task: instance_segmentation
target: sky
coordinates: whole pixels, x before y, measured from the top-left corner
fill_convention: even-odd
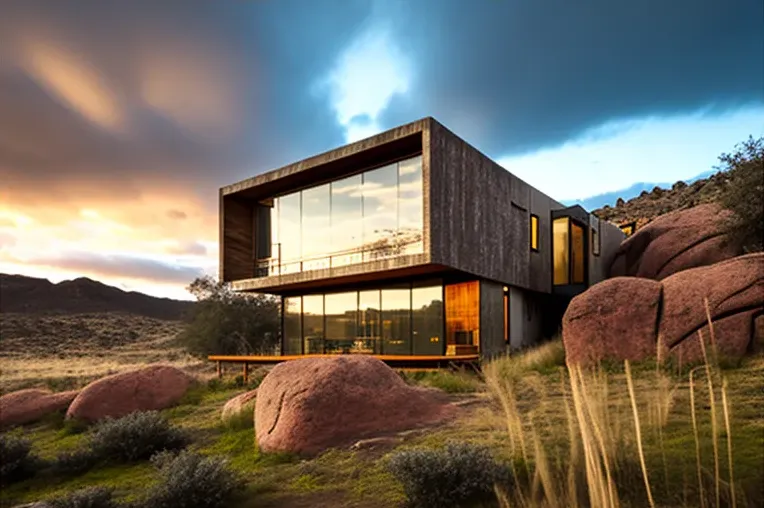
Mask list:
[[[228,0],[210,1],[4,0],[0,17],[0,271],[61,280],[86,276],[126,289],[175,298],[190,298],[184,287],[200,274],[217,275],[217,188],[429,115],[523,179],[558,200],[581,199],[646,181],[673,182],[713,169],[719,155],[750,136],[764,136],[764,6],[760,0],[578,0]]]

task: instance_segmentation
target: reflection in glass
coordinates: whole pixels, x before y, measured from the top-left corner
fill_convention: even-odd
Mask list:
[[[569,258],[568,231],[569,218],[558,218],[553,221],[553,254],[554,276],[554,285],[560,285],[569,284]]]
[[[444,351],[443,330],[443,289],[441,285],[428,287],[414,287],[412,291],[412,329],[413,355],[442,355]]]
[[[289,297],[283,299],[283,347],[282,354],[287,355],[297,355],[302,354],[302,337],[301,314],[302,308],[301,301],[301,297]]]
[[[363,173],[363,220],[364,262],[396,255],[396,236],[398,225],[398,217],[397,182],[398,178],[397,163]]]
[[[571,264],[574,284],[581,284],[585,282],[585,260],[584,256],[585,248],[585,233],[583,227],[571,221],[571,248]]]
[[[383,354],[392,355],[402,355],[411,354],[411,328],[410,323],[411,291],[408,287],[404,289],[382,289],[382,322]]]
[[[362,175],[356,175],[331,183],[331,246],[328,250],[334,253],[331,262],[332,266],[341,266],[362,262],[361,250],[363,242],[363,212],[362,189]]]
[[[400,254],[411,254],[423,252],[422,238],[423,234],[423,194],[422,171],[422,158],[419,156],[414,158],[403,161],[398,164],[398,239]]]
[[[279,260],[281,256],[280,252],[279,235],[279,208],[280,198],[276,198],[271,209],[271,231],[272,257],[267,275],[277,275],[279,272]]]
[[[303,262],[302,271],[329,268],[329,261],[327,254],[327,241],[331,236],[331,196],[329,183],[308,189],[302,191],[302,219],[301,223],[302,239],[302,250],[301,255]]]
[[[446,285],[445,292],[447,355],[474,354],[478,352],[479,338],[479,281],[471,281],[462,283]]]
[[[347,293],[338,293],[325,295],[325,318],[326,334],[325,349],[326,353],[350,353],[355,341],[356,327],[356,320],[358,307],[358,292],[349,292]]]
[[[374,353],[378,354],[381,353],[381,315],[380,290],[359,291],[359,299],[358,328],[357,339],[354,349],[359,352]]]
[[[279,236],[281,243],[281,273],[288,273],[299,272],[301,269],[300,265],[301,253],[301,197],[300,192],[284,196],[279,198],[279,225],[280,229]]]
[[[305,354],[319,354],[324,352],[324,295],[307,295],[303,297],[303,333]]]

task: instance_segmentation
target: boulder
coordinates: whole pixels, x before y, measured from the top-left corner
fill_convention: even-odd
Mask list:
[[[569,363],[577,363],[588,364],[604,358],[612,358],[637,360],[656,354],[656,343],[655,334],[662,289],[661,283],[653,280],[630,277],[620,277],[606,280],[593,286],[583,293],[573,298],[564,315],[562,326],[566,358]]]
[[[244,410],[253,410],[255,398],[256,399],[258,390],[256,389],[240,394],[227,401],[222,410],[221,418],[224,422],[236,416]]]
[[[139,370],[111,375],[95,381],[86,386],[73,401],[68,410],[66,417],[80,420],[91,423],[109,417],[118,418],[136,411],[161,410],[173,406],[181,399],[193,382],[193,378],[180,369],[171,366],[158,365],[147,367]]]
[[[78,394],[79,390],[54,393],[47,390],[37,389],[26,389],[13,392],[0,397],[0,428],[6,428],[11,426],[32,423],[52,413],[65,411]]]
[[[390,368],[378,359],[362,355],[345,355],[334,358],[308,358],[281,363],[272,369],[260,385],[255,410],[255,429],[257,442],[261,450],[268,452],[289,452],[311,455],[332,447],[351,445],[361,439],[435,423],[455,414],[456,409],[448,403],[448,397],[440,391],[409,386]]]
[[[567,361],[571,363],[590,364],[605,359],[620,360],[641,360],[656,355],[659,340],[664,353],[686,362],[698,362],[703,360],[698,334],[702,334],[707,344],[712,340],[705,303],[707,299],[717,350],[720,355],[737,358],[741,357],[754,349],[759,336],[764,312],[764,253],[756,253],[737,257],[708,266],[684,270],[660,281],[631,277],[618,277],[596,284],[572,300],[563,318],[563,338]]]
[[[740,255],[739,249],[733,246],[724,232],[724,225],[731,213],[714,204],[704,204],[695,207],[672,212],[661,216],[639,229],[631,236],[623,241],[608,269],[610,277],[625,276],[633,276],[661,280],[684,269],[713,264]]]

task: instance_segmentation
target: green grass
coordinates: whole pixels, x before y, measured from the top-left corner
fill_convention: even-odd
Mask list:
[[[226,457],[231,467],[247,479],[247,490],[236,507],[309,506],[313,505],[387,507],[401,506],[405,499],[402,488],[383,467],[389,453],[411,447],[441,447],[452,439],[490,446],[497,457],[513,462],[519,470],[536,470],[539,461],[529,449],[526,461],[510,445],[506,416],[482,378],[470,372],[444,371],[402,374],[408,383],[432,387],[456,395],[469,393],[478,403],[462,409],[458,419],[424,431],[409,433],[401,443],[377,450],[336,449],[306,460],[289,454],[262,453],[256,446],[251,412],[225,425],[219,417],[225,401],[253,387],[237,386],[237,381],[215,381],[195,386],[178,406],[161,412],[174,424],[188,430],[194,443],[190,447],[206,455]],[[674,387],[667,421],[660,434],[651,423],[651,406],[662,397],[655,380],[655,364],[647,362],[632,368],[637,389],[646,463],[654,496],[666,506],[697,506],[697,478],[687,376],[679,372],[666,374]],[[560,359],[560,343],[552,342],[530,351],[495,361],[485,372],[511,383],[518,415],[524,417],[524,430],[534,429],[543,443],[550,468],[559,472],[569,458],[563,389],[568,375]],[[760,419],[764,400],[764,357],[754,357],[718,372],[729,380],[735,482],[738,487],[738,507],[764,502],[759,486],[764,484],[764,420]],[[79,476],[66,478],[36,477],[1,489],[0,507],[45,499],[86,486],[106,486],[114,488],[118,500],[137,499],[152,483],[155,472],[147,461],[131,465],[99,467]],[[622,369],[614,365],[603,372],[607,377],[608,416],[617,424],[612,431],[623,438],[622,453],[629,459],[620,466],[628,481],[618,480],[623,506],[645,506],[644,490],[638,459],[634,451],[633,422]],[[75,450],[86,436],[59,416],[13,432],[32,440],[34,453],[50,460],[64,450]],[[695,386],[704,481],[713,488],[713,452],[707,388],[703,377]],[[726,435],[720,425],[720,478],[727,478]],[[525,441],[532,449],[530,432]]]

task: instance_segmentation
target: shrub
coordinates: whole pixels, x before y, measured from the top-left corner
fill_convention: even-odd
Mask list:
[[[467,393],[476,391],[478,388],[478,381],[476,377],[466,372],[462,371],[455,372],[446,370],[440,370],[433,372],[426,372],[402,373],[404,380],[408,382],[412,382],[426,386],[437,388],[448,393]]]
[[[195,452],[183,451],[178,454],[163,452],[152,457],[152,462],[158,469],[160,480],[149,492],[142,504],[147,508],[215,508],[229,505],[230,499],[243,485],[241,479],[228,468],[224,460],[212,457],[205,457]]]
[[[176,450],[184,447],[189,442],[185,433],[172,425],[156,411],[133,413],[118,419],[107,419],[99,422],[89,437],[89,447],[96,458],[122,462],[127,462],[145,459],[162,450]]]
[[[51,464],[51,468],[53,473],[60,476],[71,475],[79,475],[89,470],[98,463],[101,457],[94,453],[92,449],[88,449],[69,451],[58,454],[56,458]]]
[[[389,460],[387,468],[396,479],[402,483],[406,494],[411,504],[418,507],[439,507],[462,506],[491,498],[494,494],[494,484],[508,484],[509,476],[509,469],[494,460],[487,448],[465,443],[448,443],[445,448],[434,450],[416,449],[397,452]]]
[[[202,355],[217,354],[241,355],[246,354],[272,354],[278,343],[279,321],[279,304],[277,299],[266,295],[254,295],[234,293],[227,284],[216,281],[210,277],[202,277],[192,282],[188,289],[198,300],[191,312],[186,328],[179,336],[179,340],[190,353]]]
[[[12,435],[0,435],[0,484],[5,485],[17,481],[21,481],[34,475],[44,465],[42,460],[31,453],[31,445],[29,441]]]
[[[69,493],[63,496],[46,502],[46,506],[53,508],[115,508],[119,505],[112,499],[112,490],[102,487],[90,487]]]
[[[750,137],[746,142],[736,146],[736,151],[730,154],[722,154],[719,158],[722,165],[719,169],[726,170],[729,181],[721,197],[722,205],[735,213],[728,225],[730,238],[740,247],[747,252],[761,251],[764,246],[762,242],[764,235],[764,136],[757,139]]]

